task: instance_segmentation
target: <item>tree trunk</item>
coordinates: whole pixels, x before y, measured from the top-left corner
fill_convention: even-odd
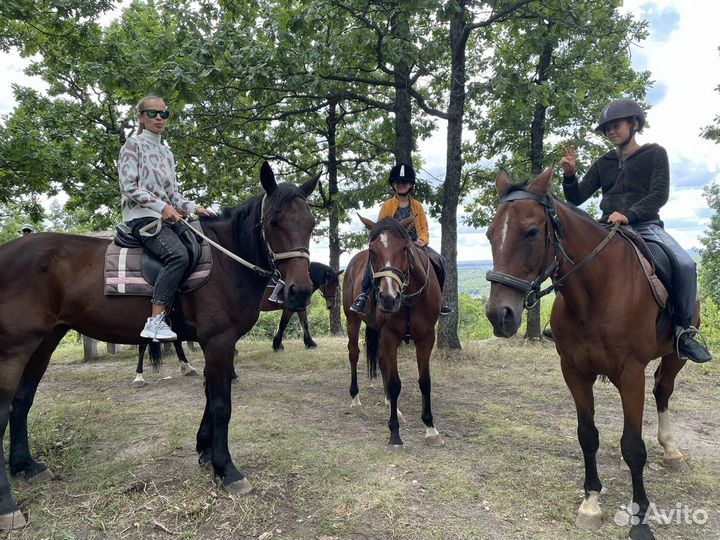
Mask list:
[[[531,172],[535,175],[539,175],[543,169],[544,147],[544,138],[547,108],[542,102],[535,105],[530,135],[530,154]],[[525,339],[541,339],[541,300],[532,308],[527,310],[527,322]],[[553,45],[548,41],[545,45],[538,61],[537,74],[537,84],[541,84],[547,80],[546,75],[552,59]]]
[[[395,98],[395,131],[396,138],[395,145],[395,153],[396,163],[412,164],[413,135],[412,126],[412,116],[411,97],[408,90],[410,82],[409,78],[410,72],[409,67],[402,65],[398,65],[395,70],[396,95]]]
[[[339,236],[338,199],[337,162],[336,145],[336,133],[338,120],[336,113],[337,101],[331,101],[328,107],[327,125],[328,157],[328,193],[329,201],[328,205],[329,219],[329,265],[334,271],[339,271],[339,263],[341,252],[341,248]],[[342,303],[341,288],[338,288],[335,305],[329,313],[330,334],[335,335],[343,335],[343,331],[340,312]]]
[[[446,260],[447,268],[443,296],[446,303],[454,312],[440,320],[438,327],[438,344],[439,348],[461,349],[457,332],[459,315],[458,293],[457,246],[457,211],[460,195],[462,167],[462,140],[464,107],[466,96],[465,84],[466,74],[466,63],[465,48],[469,34],[465,24],[465,1],[460,1],[460,8],[450,23],[450,40],[452,53],[450,97],[448,111],[446,172],[443,188],[443,201],[440,222],[442,229],[441,253]]]

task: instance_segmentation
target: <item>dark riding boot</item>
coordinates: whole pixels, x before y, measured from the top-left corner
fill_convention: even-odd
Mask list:
[[[542,331],[543,338],[544,337],[550,341],[553,341],[554,343],[554,337],[551,329],[549,328],[547,328]]]
[[[361,292],[350,307],[350,310],[362,314],[365,312],[365,307],[367,299],[367,293]]]
[[[686,357],[696,363],[704,363],[710,361],[712,357],[707,348],[693,338],[695,335],[693,331],[685,329],[680,335],[678,339],[678,351],[681,357]]]
[[[452,313],[453,311],[452,309],[443,302],[443,304],[440,311],[439,317],[444,317]]]

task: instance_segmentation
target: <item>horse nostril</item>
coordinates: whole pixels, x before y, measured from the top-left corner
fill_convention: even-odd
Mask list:
[[[504,324],[512,323],[514,319],[514,314],[513,310],[509,307],[505,307],[503,311],[503,315],[502,320]]]

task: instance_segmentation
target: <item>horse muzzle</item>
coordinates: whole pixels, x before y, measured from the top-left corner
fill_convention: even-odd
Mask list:
[[[377,300],[378,306],[381,312],[388,314],[395,313],[399,310],[402,304],[400,294],[393,296],[381,293],[378,294]]]
[[[514,309],[510,306],[506,305],[494,305],[489,300],[486,309],[486,315],[493,328],[493,332],[496,337],[500,337],[509,338],[516,334],[521,324],[521,319],[522,309]]]
[[[290,311],[297,312],[305,310],[309,304],[312,293],[312,288],[308,287],[303,287],[295,284],[291,284],[285,286],[285,292],[286,306]]]

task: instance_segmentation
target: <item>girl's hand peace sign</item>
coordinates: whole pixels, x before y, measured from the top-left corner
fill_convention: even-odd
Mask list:
[[[561,165],[563,170],[564,176],[572,176],[576,173],[575,154],[575,147],[571,146],[567,147],[563,146],[562,149],[563,156],[561,160]]]

